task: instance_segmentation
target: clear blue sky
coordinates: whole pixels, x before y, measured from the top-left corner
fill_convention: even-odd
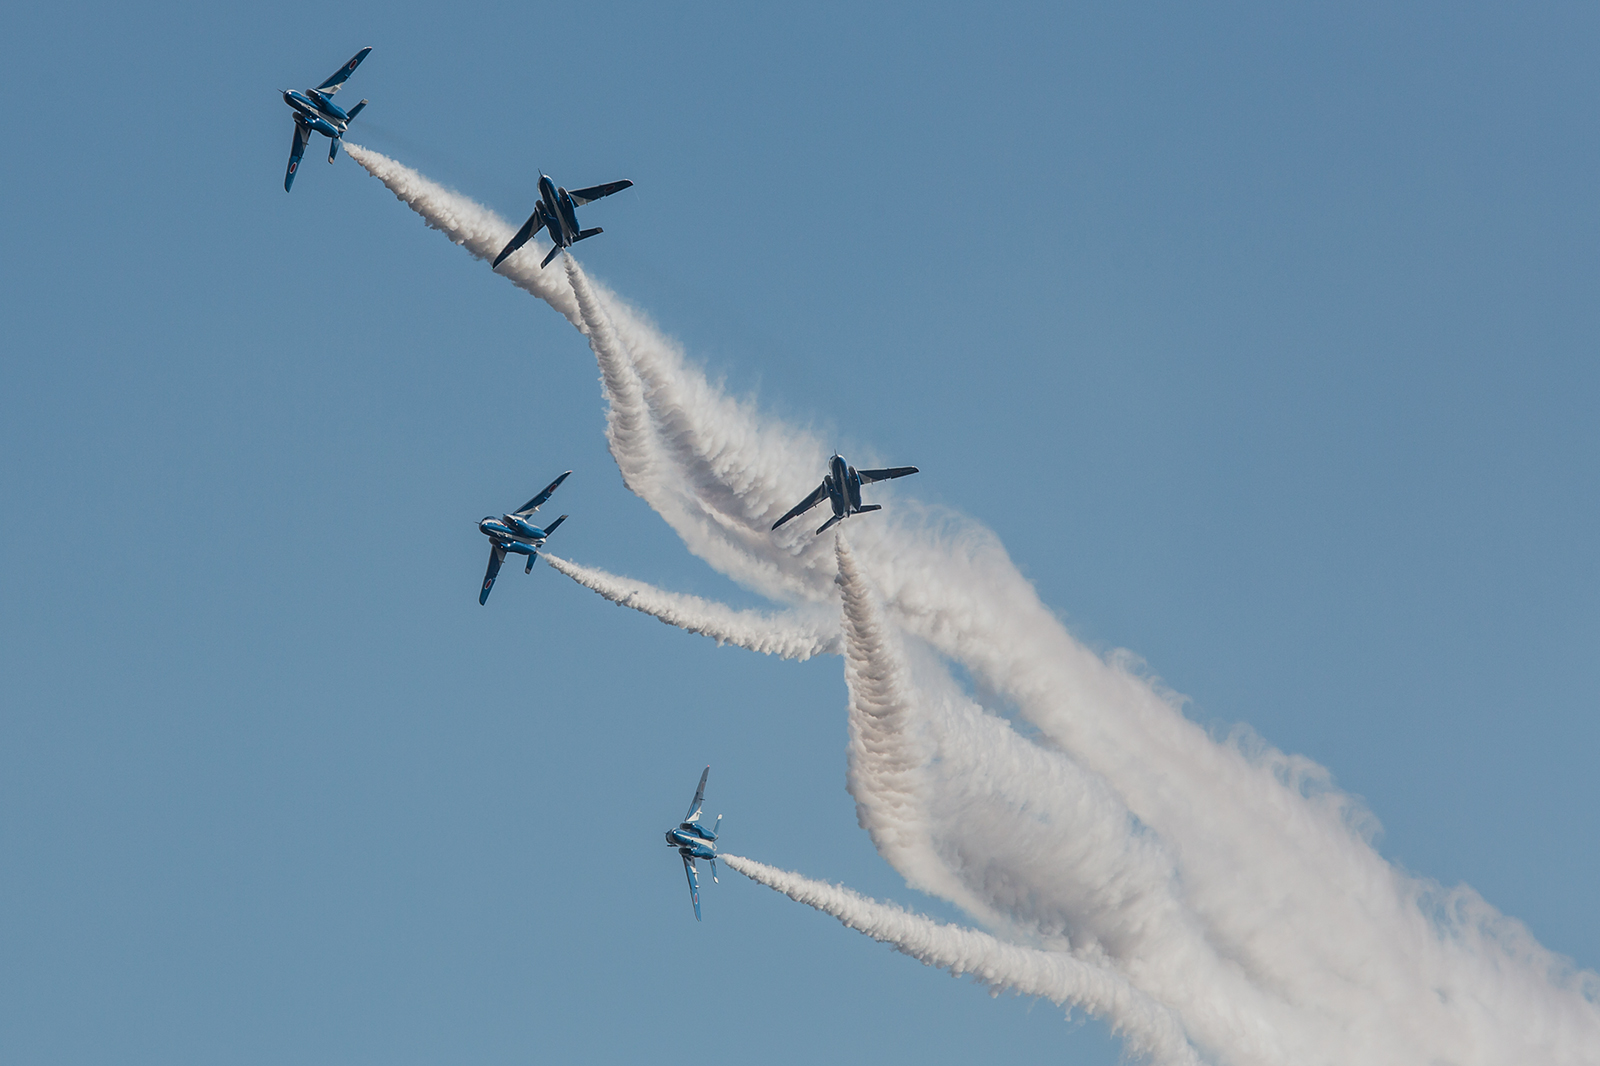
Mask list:
[[[1139,652],[1205,723],[1248,722],[1276,745],[1320,761],[1384,823],[1383,853],[1410,871],[1471,886],[1585,968],[1600,967],[1596,656],[1600,639],[1600,219],[1594,6],[1119,4],[1073,7],[413,6],[27,5],[4,15],[0,247],[0,1060],[21,1063],[815,1062],[1116,1061],[1116,1044],[1046,1004],[988,997],[734,876],[706,889],[706,922],[693,923],[676,859],[660,840],[707,762],[729,849],[953,917],[905,888],[859,831],[844,783],[844,686],[837,658],[787,664],[716,646],[605,603],[546,568],[507,570],[486,609],[475,602],[485,546],[473,527],[569,468],[559,553],[675,589],[756,603],[695,559],[621,482],[605,449],[594,358],[565,321],[447,244],[352,163],[308,158],[291,196],[280,188],[292,126],[277,91],[316,83],[363,44],[375,50],[346,91],[373,100],[351,136],[521,219],[539,165],[570,186],[630,176],[638,188],[589,210],[606,235],[581,247],[586,268],[650,313],[734,389],[854,450],[922,467],[913,494],[980,516],[1083,639]]]

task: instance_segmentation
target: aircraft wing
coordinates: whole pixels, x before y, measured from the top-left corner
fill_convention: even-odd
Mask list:
[[[576,190],[568,190],[575,206],[581,206],[631,187],[634,183],[630,180],[625,179]]]
[[[897,478],[920,472],[918,468],[913,466],[865,470],[856,470],[862,484],[869,484],[875,482]]]
[[[709,772],[709,766],[707,766],[701,776],[696,792],[684,821],[686,823],[695,821],[701,812],[704,796],[705,787]]]
[[[497,576],[506,557],[506,550],[498,543],[491,543],[491,552],[482,588],[480,594],[480,605],[485,604]]]
[[[519,515],[530,514],[550,498],[553,493],[572,472],[570,470],[560,475],[542,491],[519,508],[513,513]]]
[[[310,134],[309,127],[296,116],[294,134],[284,185],[286,192],[290,190],[308,143]]]
[[[319,91],[327,95],[334,95],[342,85],[372,50],[370,46],[362,49],[336,72],[315,88]]]
[[[496,267],[510,255],[525,244],[543,228],[544,222],[543,211],[536,209],[535,211],[496,257],[492,264],[492,269]]]
[[[827,486],[825,481],[814,491],[770,527],[774,530],[791,519],[807,511],[816,505],[827,496]]]
[[[680,852],[684,865],[689,885],[693,905],[697,921],[702,920],[697,876],[693,858],[687,854]]]

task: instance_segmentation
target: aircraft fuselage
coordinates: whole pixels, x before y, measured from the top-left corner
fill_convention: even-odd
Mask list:
[[[666,843],[688,856],[710,860],[716,859],[715,835],[694,823],[683,823],[678,827],[665,833]]]
[[[348,129],[349,115],[317,90],[308,90],[303,93],[296,90],[285,90],[282,95],[285,101],[312,130],[337,139]]]
[[[563,187],[556,186],[550,177],[541,173],[539,187],[545,225],[554,243],[560,248],[570,247],[579,233],[574,204],[568,191]]]
[[[860,477],[841,455],[836,454],[830,458],[830,472],[826,479],[830,502],[834,516],[840,519],[859,512],[862,507]]]
[[[514,515],[503,515],[498,518],[489,515],[479,522],[479,530],[508,551],[520,554],[530,554],[545,543],[547,536],[546,531],[527,522]]]

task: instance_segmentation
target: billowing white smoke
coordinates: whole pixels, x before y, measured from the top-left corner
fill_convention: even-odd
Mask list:
[[[936,740],[917,715],[911,680],[899,654],[896,637],[880,618],[868,587],[860,577],[848,545],[841,533],[834,535],[842,603],[845,676],[849,699],[849,790],[856,801],[859,825],[869,833],[878,851],[917,889],[951,900],[992,925],[1005,924],[1005,918],[963,885],[936,851],[928,819],[930,776],[924,770],[934,758]]]
[[[985,933],[947,924],[862,896],[842,886],[823,883],[740,856],[723,855],[724,863],[739,873],[833,917],[844,924],[929,965],[950,971],[955,976],[969,975],[994,990],[1044,997],[1058,1004],[1079,1007],[1098,1017],[1112,1019],[1112,1028],[1123,1035],[1130,1050],[1162,1064],[1197,1064],[1201,1061],[1189,1044],[1175,1015],[1117,975],[1064,954],[1007,944]]]
[[[667,624],[714,639],[719,644],[731,644],[757,652],[802,661],[819,654],[839,652],[840,641],[837,612],[820,607],[796,608],[778,615],[751,610],[737,610],[700,597],[663,590],[649,584],[571,562],[545,552],[542,556],[558,571],[616,604],[648,614]]]
[[[1012,939],[1075,955],[1078,961],[1113,970],[1120,981],[1146,958],[1159,958],[1162,965],[1141,973],[1147,990],[1181,1013],[1191,1036],[1205,1048],[1228,1048],[1236,1062],[1263,1064],[1302,1060],[1291,1052],[1296,1037],[1312,1057],[1332,1035],[1320,1019],[1295,1019],[1294,1008],[1242,979],[1233,960],[1220,958],[1184,905],[1175,863],[1158,839],[1128,831],[1134,820],[1120,800],[1070,758],[1027,741],[961,694],[931,655],[914,662],[879,614],[871,588],[841,533],[836,544],[850,708],[850,785],[861,825],[871,833],[878,850],[914,887],[949,900]]]
[[[597,295],[574,261],[568,258],[565,272],[581,316],[581,325],[587,333],[601,371],[603,395],[607,402],[607,441],[627,487],[639,494],[655,482],[658,468],[653,455],[657,443],[643,395],[643,386],[617,336],[610,317],[600,305]]]
[[[1191,1038],[1222,1063],[1581,1062],[1600,1060],[1600,977],[1577,972],[1465,887],[1450,890],[1394,869],[1369,845],[1364,812],[1319,767],[1249,739],[1217,744],[1125,658],[1102,659],[1070,638],[987,529],[901,501],[891,512],[850,523],[858,573],[869,573],[886,610],[852,674],[852,716],[869,711],[854,695],[892,680],[874,709],[878,741],[907,731],[886,781],[910,783],[894,812],[915,834],[874,834],[917,843],[885,852],[907,878],[940,892],[1008,936],[1114,967],[1138,988],[1180,1014]],[[771,521],[817,482],[826,452],[818,441],[723,394],[644,318],[577,270],[526,273],[530,250],[506,262],[501,272],[557,308],[588,335],[605,381],[614,450],[625,479],[710,565],[774,599],[829,602],[838,564],[806,527],[768,533]],[[483,259],[496,254],[511,228],[469,201],[378,155],[352,147],[351,154],[433,225]],[[960,661],[981,687],[1012,706],[1042,733],[1046,746],[1026,740],[963,693],[938,656]]]
[[[439,230],[478,259],[491,262],[513,235],[516,228],[487,208],[458,193],[428,179],[408,167],[357,144],[344,141],[348,155],[386,185],[399,200],[416,210],[429,227]],[[550,304],[576,326],[581,324],[575,299],[562,272],[541,270],[538,265],[545,252],[534,240],[502,264],[498,272],[524,290]]]
[[[521,288],[547,302],[587,335],[600,365],[609,410],[608,440],[624,426],[622,441],[631,449],[616,457],[627,485],[657,508],[684,537],[691,550],[718,569],[765,594],[780,598],[831,599],[832,555],[791,530],[785,536],[791,550],[773,554],[770,526],[792,503],[795,486],[819,480],[827,449],[808,435],[785,426],[778,432],[749,405],[727,397],[686,365],[682,352],[642,314],[591,279],[582,279],[590,298],[585,308],[575,289],[582,274],[569,253],[567,270],[538,268],[545,249],[532,242],[504,262],[497,272]],[[376,152],[347,143],[348,154],[433,227],[481,260],[491,261],[513,234],[515,228],[485,207]],[[672,458],[672,463],[651,463],[639,439],[626,433],[647,418],[655,429],[653,445]],[[633,379],[649,397],[648,412],[639,407],[638,395],[617,370],[625,358],[633,370]]]

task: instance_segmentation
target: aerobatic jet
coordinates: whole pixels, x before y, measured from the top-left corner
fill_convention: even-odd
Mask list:
[[[370,46],[362,49],[337,71],[315,88],[303,90],[283,90],[283,100],[294,110],[295,130],[284,186],[286,191],[290,190],[312,133],[321,133],[330,139],[328,162],[334,161],[340,141],[349,124],[369,101],[363,99],[347,112],[334,103],[332,97],[372,50]]]
[[[559,476],[543,490],[516,510],[498,517],[488,516],[479,521],[478,529],[491,539],[491,550],[486,573],[480,593],[480,606],[485,603],[508,552],[527,556],[526,573],[530,573],[538,550],[555,530],[568,516],[563,514],[547,527],[541,528],[527,520],[553,493],[572,472],[568,471]]]
[[[541,171],[538,185],[541,197],[532,214],[493,261],[492,268],[497,268],[505,259],[535,236],[542,227],[548,230],[554,246],[541,263],[541,269],[550,263],[561,250],[575,243],[603,232],[602,228],[579,229],[574,209],[630,187],[634,182],[626,179],[571,191],[556,186],[551,179]]]
[[[703,772],[687,815],[677,827],[666,832],[665,837],[667,843],[678,850],[686,872],[696,918],[701,921],[701,910],[697,872],[694,860],[700,858],[709,860],[713,881],[717,882],[716,865],[716,838],[722,815],[718,816],[714,827],[710,831],[699,824],[709,766]]]
[[[861,501],[861,487],[866,484],[902,477],[919,472],[917,467],[910,466],[859,471],[848,465],[842,456],[835,454],[829,460],[829,471],[819,487],[771,526],[774,530],[793,518],[809,510],[826,498],[831,501],[833,516],[815,531],[820,534],[850,515],[879,510],[882,505],[863,505]]]

